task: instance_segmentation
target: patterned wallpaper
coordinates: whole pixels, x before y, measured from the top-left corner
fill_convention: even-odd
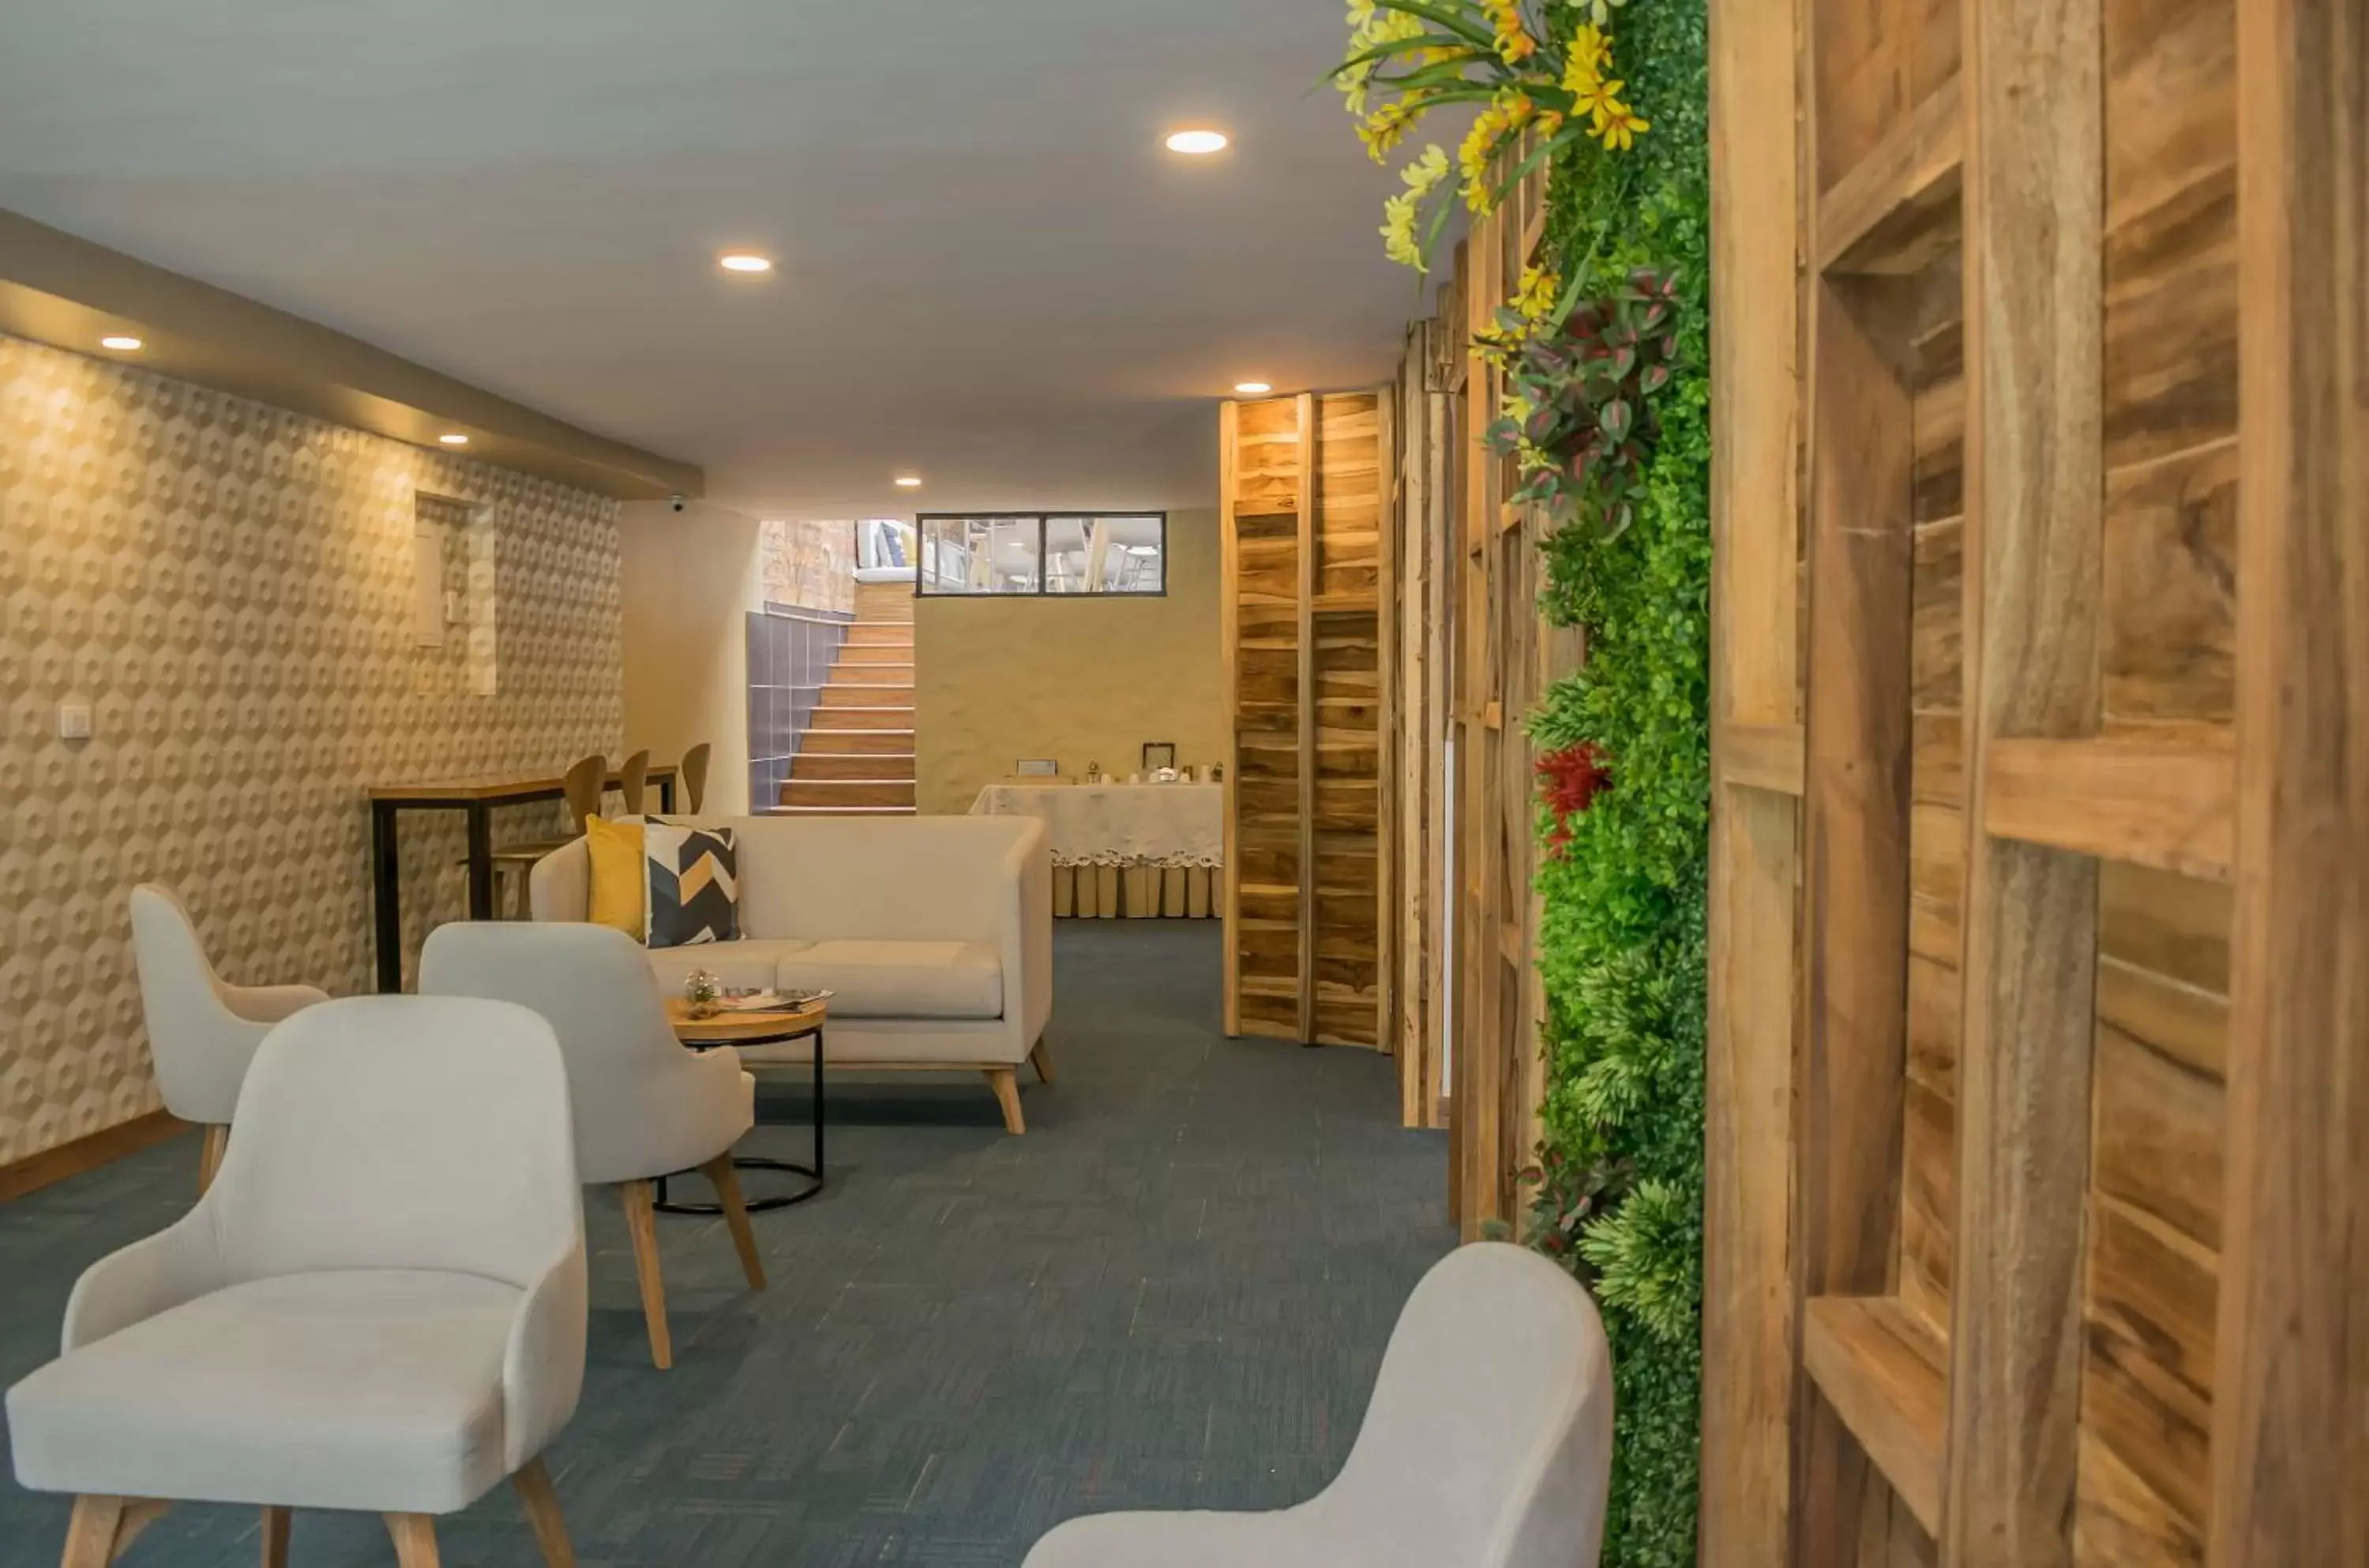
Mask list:
[[[0,335],[0,1164],[19,1159],[155,1107],[130,954],[125,894],[142,879],[172,885],[190,903],[217,967],[237,982],[313,981],[340,995],[370,989],[367,785],[546,768],[622,742],[619,533],[612,499]],[[413,647],[413,536],[423,494],[464,502],[491,540],[491,621],[475,587],[460,647],[480,654],[491,635],[497,693],[476,696],[448,649]],[[403,844],[407,949],[464,905],[459,819],[407,813]],[[57,739],[56,707],[64,700],[91,704],[96,734],[85,743]],[[549,830],[556,807],[498,813],[497,841]],[[470,561],[483,578],[482,533]]]
[[[853,521],[769,521],[760,530],[764,599],[769,602],[823,612],[853,614],[855,559]]]

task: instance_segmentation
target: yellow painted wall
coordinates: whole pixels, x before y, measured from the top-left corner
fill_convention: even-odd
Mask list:
[[[965,813],[982,786],[1004,779],[1018,757],[1055,757],[1065,773],[1082,775],[1090,761],[1122,777],[1137,769],[1145,741],[1173,741],[1183,764],[1221,761],[1226,737],[1219,625],[1219,535],[1216,510],[1172,511],[1168,527],[1168,595],[1161,599],[921,599],[916,605],[917,803],[923,813]]]
[[[711,746],[709,780],[702,814],[730,817],[748,810],[747,614],[762,606],[763,584],[759,521],[719,508],[696,503],[679,514],[664,502],[632,502],[621,507],[624,718],[627,749],[647,749],[654,761],[679,760],[691,746],[704,741]]]

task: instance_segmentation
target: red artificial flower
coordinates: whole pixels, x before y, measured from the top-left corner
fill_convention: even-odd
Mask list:
[[[1542,783],[1553,825],[1545,846],[1549,855],[1559,859],[1567,850],[1572,835],[1571,818],[1589,808],[1597,794],[1611,784],[1610,773],[1599,750],[1591,743],[1584,741],[1538,757],[1534,772]]]

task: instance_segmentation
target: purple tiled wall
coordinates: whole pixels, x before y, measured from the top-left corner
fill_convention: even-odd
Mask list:
[[[771,605],[765,611],[748,614],[748,703],[751,807],[761,811],[776,804],[807,715],[817,704],[853,617]]]

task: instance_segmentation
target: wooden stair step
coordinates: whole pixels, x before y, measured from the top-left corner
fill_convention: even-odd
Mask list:
[[[797,754],[800,758],[823,755],[853,756],[906,755],[913,752],[913,732],[910,726],[903,728],[863,729],[823,728],[807,730],[798,738]]]
[[[797,807],[913,807],[916,798],[913,780],[792,779],[780,786],[779,805]]]
[[[897,753],[876,752],[822,753],[802,750],[792,761],[791,778],[795,780],[843,779],[855,780],[912,780],[915,776],[915,756],[910,752]]]
[[[913,688],[910,684],[899,685],[861,683],[843,683],[835,680],[821,689],[819,702],[823,709],[840,707],[892,708],[910,712],[913,706]]]
[[[900,642],[848,643],[841,646],[837,656],[836,668],[842,670],[859,666],[900,666],[910,669],[913,664],[912,644],[908,640]]]
[[[841,807],[834,806],[774,806],[764,810],[761,814],[773,816],[839,817],[918,816],[917,807],[912,806]]]
[[[833,704],[827,702],[809,715],[809,729],[881,730],[895,731],[903,737],[909,744],[898,750],[910,750],[914,710],[909,705],[898,707],[859,706]]]
[[[914,666],[910,661],[891,663],[887,662],[842,661],[834,668],[830,676],[830,683],[872,686],[892,686],[910,690],[914,680]]]
[[[913,631],[910,622],[856,622],[849,626],[847,638],[841,647],[885,647],[910,648],[913,643]]]

